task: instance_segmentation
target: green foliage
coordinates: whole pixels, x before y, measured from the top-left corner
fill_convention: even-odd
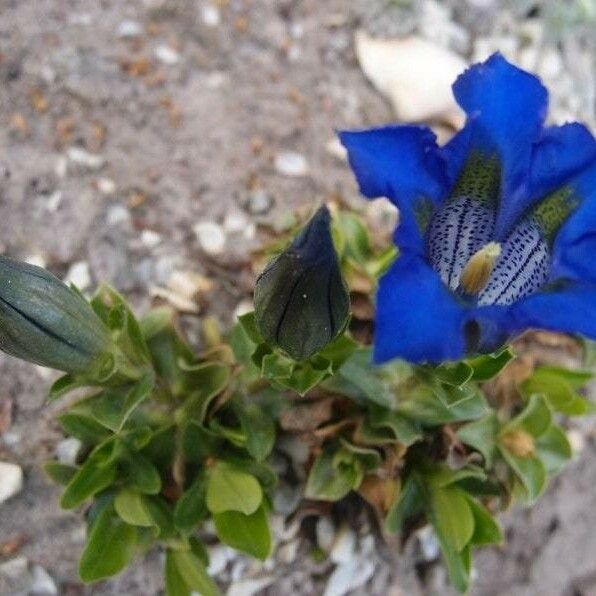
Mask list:
[[[385,521],[386,530],[406,537],[423,522],[433,526],[453,585],[462,592],[469,587],[472,550],[504,541],[495,514],[511,503],[532,505],[573,454],[564,427],[565,417],[592,413],[595,406],[581,393],[592,373],[541,365],[504,400],[486,387],[495,376],[508,374],[507,366],[515,356],[509,349],[456,362],[417,366],[398,361],[382,366],[372,366],[370,346],[359,340],[358,327],[346,328],[322,348],[295,361],[284,348],[266,343],[252,313],[243,315],[221,342],[197,353],[179,333],[175,316],[169,309],[155,308],[138,321],[120,294],[103,286],[86,306],[109,332],[111,355],[101,368],[71,371],[51,386],[50,398],[56,400],[77,389],[77,398],[58,416],[63,431],[84,443],[76,465],[48,462],[45,472],[65,489],[60,504],[68,510],[87,505],[88,537],[80,562],[81,579],[91,583],[120,572],[137,556],[155,545],[165,550],[164,588],[168,596],[215,595],[219,589],[207,572],[207,554],[199,538],[202,525],[210,520],[220,541],[259,560],[267,559],[274,546],[268,519],[278,476],[270,463],[281,456],[283,440],[298,437],[307,442],[305,498],[335,503],[357,490]],[[377,250],[361,218],[341,210],[334,216],[332,232],[339,263],[349,286],[373,293],[378,276],[395,256],[395,250]]]

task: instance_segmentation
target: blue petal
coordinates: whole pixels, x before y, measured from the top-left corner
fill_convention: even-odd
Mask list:
[[[397,358],[402,358],[411,362],[438,362],[458,359],[463,355],[465,348],[464,332],[466,308],[457,301],[453,294],[446,289],[436,272],[421,258],[415,255],[401,255],[387,273],[381,278],[377,299],[374,358],[378,363]]]
[[[540,139],[533,149],[530,171],[530,179],[528,197],[532,202],[559,188],[591,164],[596,161],[596,140],[588,129],[580,123],[568,123],[561,126],[554,126],[545,128]]]
[[[444,161],[439,157],[435,134],[427,128],[418,126],[390,126],[381,128],[359,131],[343,131],[339,133],[340,140],[347,150],[350,164],[355,174],[362,194],[368,198],[387,197],[400,209],[400,224],[396,233],[396,242],[402,247],[408,247],[418,251],[423,250],[423,243],[416,217],[416,210],[424,207],[423,203],[425,199],[433,203],[440,201],[448,192],[448,184],[444,171]]]
[[[571,193],[571,197],[580,202],[579,206],[563,225],[557,235],[553,246],[552,279],[565,278],[596,282],[596,163],[568,183]]]
[[[509,312],[511,317],[510,326],[516,333],[531,328],[570,333],[576,333],[592,339],[596,339],[596,284],[581,282],[569,282],[556,290],[540,292],[526,298],[511,306]]]
[[[546,112],[548,99],[547,92],[537,77],[512,65],[499,54],[494,54],[485,63],[474,65],[458,78],[453,87],[456,99],[468,116],[465,128],[444,149],[443,154],[449,162],[449,172],[451,177],[461,169],[470,152],[478,152],[488,157],[496,155],[500,161],[502,169],[501,199],[497,227],[497,238],[503,236],[519,215],[519,198],[527,195],[527,184],[533,143],[539,138]]]

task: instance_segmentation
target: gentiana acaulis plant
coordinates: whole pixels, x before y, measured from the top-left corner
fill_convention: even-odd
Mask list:
[[[596,142],[580,124],[543,128],[547,95],[539,80],[496,55],[464,73],[454,84],[455,96],[468,115],[466,126],[445,147],[438,147],[429,129],[407,125],[340,134],[364,196],[388,196],[401,210],[394,246],[381,247],[357,213],[322,206],[296,236],[276,239],[284,249],[262,268],[255,289],[255,312],[241,316],[229,332],[221,336],[207,319],[202,346],[188,344],[171,309],[157,306],[138,320],[118,292],[102,286],[89,301],[42,269],[0,258],[0,347],[10,354],[67,372],[49,390],[53,400],[76,388],[82,394],[58,417],[64,432],[81,441],[82,451],[75,462],[48,461],[46,472],[65,487],[60,504],[67,509],[83,506],[89,530],[78,568],[83,582],[93,582],[115,575],[153,546],[164,550],[164,586],[167,596],[216,595],[221,585],[208,574],[208,546],[217,540],[260,560],[270,557],[279,542],[269,524],[279,480],[310,500],[368,502],[367,510],[388,533],[401,532],[403,543],[423,524],[432,525],[453,585],[463,593],[469,587],[473,548],[504,541],[495,514],[513,503],[532,505],[573,454],[565,432],[565,418],[593,413],[595,407],[582,392],[592,372],[552,365],[533,356],[534,367],[509,366],[517,350],[531,351],[540,337],[528,336],[507,348],[509,339],[531,327],[596,337],[596,269],[591,255],[596,247]],[[569,339],[577,362],[594,360],[589,340]],[[306,457],[291,458],[287,441],[303,441]],[[361,307],[362,298],[377,306],[374,326]],[[288,469],[276,472],[272,462],[290,458]]]

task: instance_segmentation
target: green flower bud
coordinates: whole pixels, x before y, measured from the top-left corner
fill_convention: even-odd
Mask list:
[[[72,373],[88,372],[103,363],[112,345],[109,331],[84,298],[47,271],[39,267],[0,256],[0,349],[9,354],[40,365]]]
[[[296,237],[288,248],[269,263],[257,280],[255,292],[255,320],[260,333],[269,344],[278,346],[296,360],[302,360],[316,353],[335,338],[345,327],[349,314],[349,294],[341,273],[330,230],[330,214],[327,207],[323,205]]]

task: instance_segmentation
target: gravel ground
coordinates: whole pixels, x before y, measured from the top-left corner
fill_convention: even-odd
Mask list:
[[[201,308],[229,324],[237,307],[250,296],[252,275],[245,256],[258,243],[263,225],[282,226],[291,210],[341,196],[348,203],[359,204],[351,174],[332,140],[334,128],[371,125],[396,120],[391,104],[365,79],[354,50],[354,32],[361,27],[376,36],[422,35],[470,62],[499,49],[523,66],[538,70],[552,91],[552,120],[580,119],[596,125],[595,47],[596,7],[593,0],[560,3],[469,1],[455,2],[368,0],[220,0],[216,3],[187,0],[0,0],[0,245],[7,254],[44,265],[89,291],[99,280],[114,284],[140,309],[148,307],[150,295],[160,294],[189,311],[189,296],[179,287],[199,274],[212,280],[213,287],[201,294]],[[0,593],[153,595],[161,592],[159,553],[152,553],[117,579],[86,588],[76,580],[76,561],[85,537],[80,515],[58,510],[58,491],[40,472],[41,463],[55,453],[63,438],[53,419],[60,406],[44,406],[45,388],[55,374],[0,355],[0,461],[19,464],[25,472],[23,490],[0,506]],[[504,516],[508,548],[478,554],[472,595],[596,595],[596,468],[595,423],[588,421],[573,432],[579,455],[531,513],[519,511]],[[286,548],[262,569],[241,558],[229,562],[221,549],[213,552],[234,596],[293,593],[323,594],[334,564],[315,564],[308,555],[309,544],[278,524]],[[422,551],[413,541],[399,557],[367,540],[364,522],[360,523],[356,576],[367,584],[352,580],[353,594],[449,594],[441,565],[419,565],[434,556],[432,541],[422,538]],[[189,330],[196,329],[196,317],[188,317]],[[437,131],[447,135],[444,122]]]

